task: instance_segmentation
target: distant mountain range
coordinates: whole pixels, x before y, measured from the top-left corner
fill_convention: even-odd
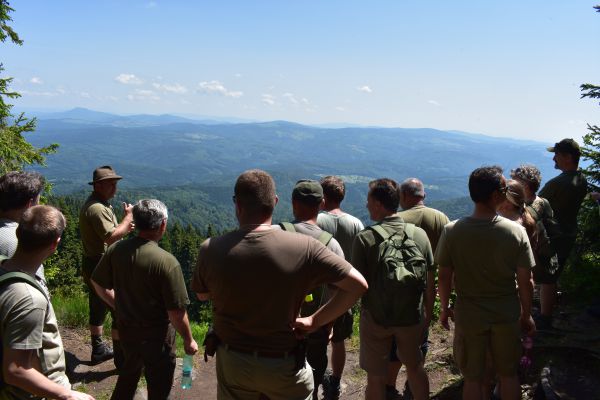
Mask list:
[[[290,184],[301,178],[316,178],[331,174],[341,175],[348,181],[352,200],[363,202],[368,181],[374,178],[386,176],[400,181],[416,175],[426,183],[429,200],[453,199],[467,195],[467,176],[473,169],[482,165],[498,164],[508,170],[524,162],[537,164],[546,179],[555,175],[553,163],[544,143],[425,128],[417,129],[364,127],[328,128],[308,126],[282,121],[255,123],[229,123],[211,120],[194,120],[171,115],[147,115],[121,116],[78,108],[66,112],[39,114],[37,130],[27,138],[37,146],[57,142],[60,146],[58,153],[48,157],[48,166],[41,171],[54,183],[57,194],[85,189],[95,167],[109,163],[124,177],[121,186],[125,188],[164,187],[195,185],[199,187],[224,187],[230,194],[236,175],[249,168],[262,168],[272,173],[280,187],[291,188]]]

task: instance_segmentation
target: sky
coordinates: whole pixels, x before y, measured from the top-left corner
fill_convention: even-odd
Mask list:
[[[423,127],[552,142],[568,137],[580,138],[586,131],[586,123],[600,124],[600,107],[597,101],[580,98],[580,83],[600,83],[600,15],[593,8],[599,1],[562,0],[446,1],[356,1],[352,0],[258,1],[112,1],[12,0],[12,26],[24,41],[23,46],[0,42],[0,59],[5,69],[1,76],[14,78],[11,88],[23,94],[21,98],[10,102],[18,109],[56,111],[79,107],[125,115],[141,113],[233,117],[255,120],[285,120],[307,124],[339,123],[408,128]]]

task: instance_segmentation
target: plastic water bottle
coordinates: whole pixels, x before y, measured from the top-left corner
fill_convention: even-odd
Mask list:
[[[182,372],[181,383],[181,389],[190,389],[192,385],[193,358],[192,355],[185,354],[183,358]]]

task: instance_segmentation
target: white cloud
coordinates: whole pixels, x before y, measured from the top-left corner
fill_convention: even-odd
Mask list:
[[[275,105],[275,98],[273,95],[267,94],[263,94],[262,97],[262,101],[263,103],[271,106]]]
[[[334,108],[336,109],[335,110],[342,112],[344,112],[347,110],[344,107],[338,106]]]
[[[153,83],[152,86],[156,89],[165,92],[169,92],[178,94],[182,94],[187,93],[188,89],[184,86],[178,83],[172,84],[167,84]]]
[[[86,98],[90,99],[88,98],[91,98],[91,95],[89,93],[85,92],[81,92],[79,93],[80,97]]]
[[[442,105],[441,104],[435,100],[428,100],[428,103],[438,107]]]
[[[20,94],[26,96],[49,97],[54,97],[60,95],[61,93],[54,91],[55,92],[47,91],[40,91],[42,92],[34,91],[23,90],[19,91]]]
[[[363,86],[357,87],[357,90],[361,92],[367,93],[371,93],[373,92],[371,88],[369,86],[365,85]]]
[[[214,80],[209,82],[205,81],[199,83],[199,92],[209,94],[216,94],[228,97],[237,98],[243,96],[243,92],[239,91],[231,91],[224,87],[224,85],[218,81]]]
[[[290,93],[285,93],[284,92],[283,97],[288,99],[292,104],[296,105],[301,104],[306,105],[310,105],[310,103],[308,99],[303,97],[301,98],[297,98],[294,94]]]
[[[133,101],[150,101],[152,102],[160,100],[160,98],[156,93],[151,90],[147,90],[137,89],[132,93],[127,96],[128,100]]]
[[[147,2],[145,5],[146,8],[154,8],[158,6],[158,3],[154,1],[149,1],[151,2]]]
[[[129,85],[127,84],[135,85],[139,85],[143,83],[141,79],[137,77],[133,74],[127,74],[124,73],[120,74],[114,78],[114,80],[122,84]]]
[[[234,77],[238,78],[242,78],[242,74],[240,73],[236,73],[235,75],[234,73]]]
[[[30,83],[40,85],[44,84],[43,83],[42,79],[38,77],[33,77],[30,79]]]

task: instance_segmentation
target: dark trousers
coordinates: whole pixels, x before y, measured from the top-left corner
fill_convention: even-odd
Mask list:
[[[322,384],[324,375],[328,362],[327,352],[328,338],[328,330],[321,328],[308,336],[308,341],[306,359],[313,370],[313,374],[315,391],[318,391],[318,386]]]
[[[91,276],[101,257],[91,258],[83,256],[82,267],[82,275],[84,282],[88,287],[89,320],[89,324],[93,326],[102,326],[107,315],[110,311],[113,323],[113,328],[117,329],[114,323],[114,316],[113,312],[110,308],[96,293],[95,289],[91,283]]]
[[[166,335],[161,339],[143,339],[121,338],[121,343],[125,359],[123,367],[119,374],[111,399],[116,400],[126,400],[133,399],[143,368],[148,390],[148,400],[161,400],[168,399],[172,386],[176,362],[175,349],[175,329],[170,325]]]

